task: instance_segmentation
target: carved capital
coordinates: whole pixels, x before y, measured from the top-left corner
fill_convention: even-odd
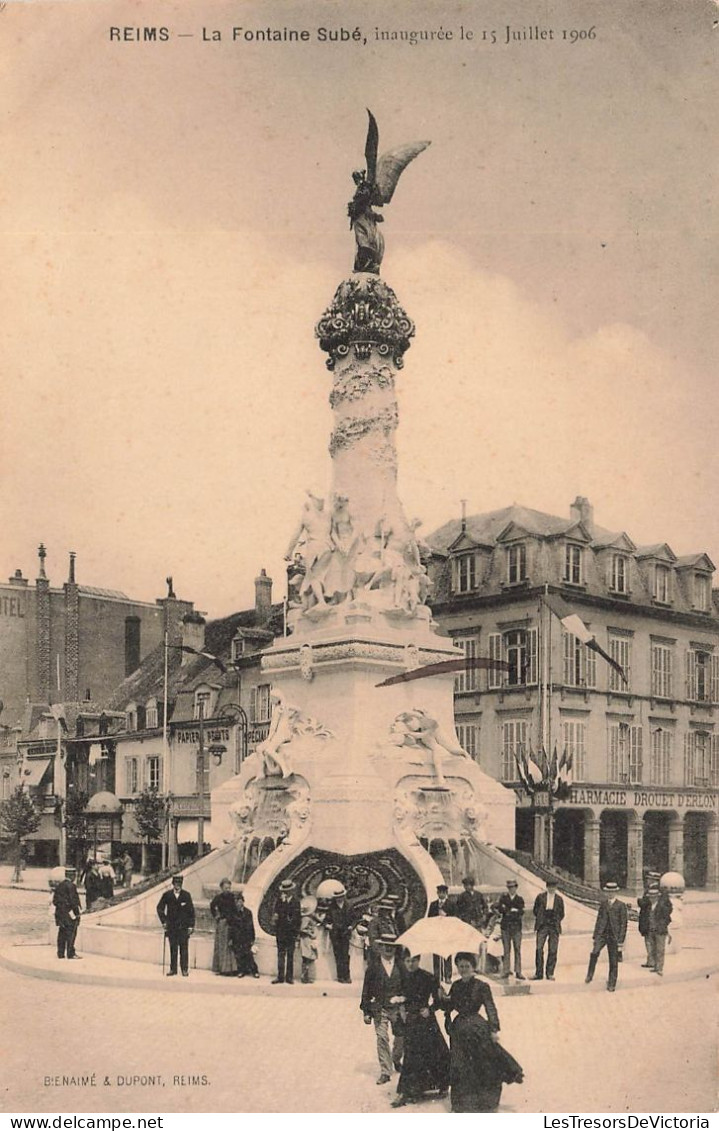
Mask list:
[[[359,273],[341,283],[336,292],[332,304],[319,320],[315,331],[321,349],[329,355],[326,362],[328,368],[332,370],[339,359],[347,357],[352,349],[358,360],[368,360],[374,348],[381,358],[390,358],[398,369],[403,366],[403,357],[415,332],[414,324],[399,303],[393,290],[380,278],[366,273]]]

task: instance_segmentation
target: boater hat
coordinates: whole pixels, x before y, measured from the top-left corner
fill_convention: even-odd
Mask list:
[[[289,880],[284,880],[280,883],[279,888],[280,892],[287,893],[295,890],[296,885],[293,881]]]
[[[397,943],[397,940],[395,936],[385,934],[378,937],[377,942],[378,944],[383,945],[395,947],[402,945]]]
[[[616,882],[612,881],[606,881],[603,886],[603,890],[610,893],[619,891],[619,888]]]

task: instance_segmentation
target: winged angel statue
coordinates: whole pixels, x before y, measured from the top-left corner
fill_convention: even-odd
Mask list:
[[[373,210],[390,202],[402,172],[411,161],[430,145],[429,141],[410,143],[386,152],[378,159],[379,133],[377,123],[372,113],[368,110],[369,121],[365,148],[366,170],[355,171],[352,175],[356,186],[355,194],[348,207],[351,228],[354,232],[357,247],[353,271],[378,274],[384,251],[384,240],[378,226],[385,218]]]

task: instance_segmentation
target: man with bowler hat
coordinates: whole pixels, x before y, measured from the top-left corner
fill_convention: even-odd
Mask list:
[[[55,921],[58,927],[57,944],[57,958],[62,959],[80,959],[75,950],[75,942],[81,913],[79,897],[75,883],[76,869],[69,865],[65,870],[65,878],[56,887],[53,894],[53,902],[55,909]]]
[[[449,899],[448,886],[443,883],[436,886],[437,898],[430,902],[427,913],[427,917],[454,917],[454,911]],[[451,982],[452,976],[452,966],[451,959],[444,958],[434,955],[434,976],[440,982]]]
[[[546,891],[538,895],[534,901],[533,912],[535,920],[536,946],[536,967],[533,980],[542,980],[544,973],[544,951],[547,944],[546,975],[547,980],[555,980],[554,976],[556,967],[561,926],[565,911],[562,896],[558,893],[556,880],[549,878],[546,882]]]
[[[400,1072],[403,1052],[404,1026],[402,1011],[406,974],[401,958],[403,948],[398,947],[393,936],[384,935],[377,939],[377,952],[371,958],[365,974],[360,1006],[366,1025],[374,1024],[380,1073],[376,1084],[381,1085],[389,1082],[393,1068]],[[390,1030],[393,1036],[390,1044]]]
[[[183,875],[177,874],[172,877],[172,889],[164,893],[157,905],[157,913],[169,943],[170,957],[170,969],[167,976],[176,976],[178,972],[178,951],[182,976],[189,977],[189,938],[195,928],[195,913],[193,901],[189,892],[183,890]]]
[[[455,915],[478,930],[481,930],[485,923],[488,910],[486,901],[482,893],[475,891],[475,876],[469,875],[462,880],[464,890],[457,898],[455,904]]]
[[[278,973],[272,984],[292,984],[294,980],[294,953],[296,944],[300,934],[302,917],[300,901],[295,894],[296,884],[290,880],[282,880],[279,886],[279,895],[273,916],[273,923],[275,930],[278,960]]]
[[[521,963],[522,929],[525,903],[523,897],[517,894],[518,885],[516,879],[510,878],[506,883],[507,891],[501,894],[494,909],[500,917],[500,927],[503,951],[502,979],[509,979],[512,948],[514,951],[514,965],[515,977],[520,980],[524,980]]]
[[[615,991],[618,973],[618,964],[622,956],[622,949],[627,932],[628,906],[618,899],[618,885],[612,881],[607,881],[603,887],[604,897],[599,907],[593,935],[593,944],[585,983],[591,983],[595,971],[599,955],[603,947],[607,947],[609,967],[607,990],[611,992]]]

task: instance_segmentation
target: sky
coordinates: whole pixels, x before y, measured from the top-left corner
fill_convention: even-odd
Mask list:
[[[380,150],[421,138],[433,143],[404,173],[383,225],[387,247],[382,273],[418,327],[398,383],[400,491],[407,513],[423,517],[425,535],[458,513],[464,498],[470,515],[516,503],[565,516],[576,494],[589,497],[600,526],[627,533],[637,545],[666,541],[678,555],[705,549],[719,566],[719,404],[715,376],[719,329],[716,313],[719,29],[711,0],[620,0],[524,3],[309,3],[10,1],[0,13],[2,136],[0,267],[3,419],[0,570],[37,576],[37,544],[45,542],[51,583],[62,584],[73,549],[79,582],[154,601],[172,573],[177,593],[213,617],[250,605],[260,567],[275,579],[275,599],[282,597],[286,543],[298,519],[305,487],[324,495],[330,483],[330,378],[313,327],[352,265],[354,248],[346,217],[352,170],[362,166],[368,105],[380,124]],[[246,42],[243,34],[268,28],[309,30],[308,43]],[[168,41],[113,40],[111,28],[167,27]],[[320,42],[317,30],[358,27],[361,42]],[[453,37],[409,44],[394,32],[441,30]]]

